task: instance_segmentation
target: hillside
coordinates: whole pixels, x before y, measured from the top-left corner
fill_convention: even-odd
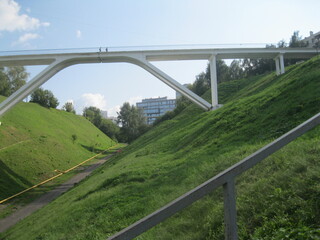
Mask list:
[[[4,239],[104,239],[166,204],[252,153],[315,114],[320,111],[320,59],[314,58],[304,63],[293,66],[283,76],[277,76],[273,73],[255,78],[220,84],[220,99],[224,106],[216,111],[205,112],[193,105],[186,109],[174,119],[163,122],[138,139],[121,154],[111,160],[93,175],[73,189],[39,211],[19,223],[0,236]],[[320,146],[320,129],[319,127],[289,145],[237,179],[237,198],[239,233],[241,239],[316,239],[320,234],[320,184],[320,166],[319,162]],[[222,193],[220,189],[142,235],[137,239],[223,239],[223,208]]]
[[[54,109],[47,109],[33,103],[20,103],[1,118],[0,135],[0,200],[8,197],[47,178],[57,174],[54,169],[65,170],[81,162],[91,156],[95,155],[93,151],[105,150],[115,143],[105,135],[87,120],[85,118],[67,112]],[[23,198],[30,198],[37,194],[34,190],[30,196],[23,196]],[[73,142],[72,135],[76,135],[76,140]],[[4,101],[4,97],[0,97],[0,101]]]

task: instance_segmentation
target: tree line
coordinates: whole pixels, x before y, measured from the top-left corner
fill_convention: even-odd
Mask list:
[[[260,75],[268,72],[275,71],[275,63],[273,59],[251,59],[247,58],[245,59],[237,59],[233,60],[229,66],[223,60],[219,59],[216,61],[217,67],[217,79],[218,83],[241,79],[246,78],[251,76]],[[187,85],[189,89],[198,95],[202,95],[211,88],[210,66],[208,64],[205,71],[197,75],[195,81],[191,84]],[[287,43],[283,40],[279,41],[276,45],[272,44],[264,46],[267,48],[300,48],[307,47],[307,43],[303,41],[302,36],[299,35],[299,31],[294,31],[290,39],[289,43]],[[154,122],[154,126],[165,120],[171,119],[178,114],[184,109],[192,102],[183,96],[176,100],[176,108],[172,111],[167,112],[166,114],[159,118]],[[285,66],[297,63],[303,59],[285,59],[284,62]],[[318,45],[313,47],[319,47],[319,42]]]
[[[217,77],[218,83],[241,79],[256,75],[260,75],[271,71],[275,71],[275,63],[273,59],[265,59],[261,58],[257,59],[251,59],[247,58],[245,59],[237,60],[233,60],[229,66],[223,60],[219,59],[216,61],[217,67]],[[193,84],[189,85],[190,90],[194,92],[199,95],[201,95],[205,92],[211,87],[210,74],[210,67],[208,63],[205,71],[196,76],[196,80]],[[299,35],[299,31],[295,31],[291,37],[289,43],[287,43],[283,40],[279,41],[277,45],[272,44],[264,46],[267,48],[300,48],[307,47],[307,43],[303,41],[302,36]],[[291,65],[303,59],[285,59],[285,66]]]
[[[117,120],[118,125],[108,119],[103,118],[101,114],[101,110],[99,108],[92,106],[84,108],[83,112],[83,116],[93,123],[94,125],[111,138],[116,141],[129,143],[131,142],[144,133],[150,128],[146,123],[142,110],[133,105],[131,105],[126,101],[122,106],[117,114],[118,115]]]

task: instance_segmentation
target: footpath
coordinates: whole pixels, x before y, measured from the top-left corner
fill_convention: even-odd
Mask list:
[[[21,220],[32,214],[32,213],[46,205],[71,188],[92,173],[96,169],[107,161],[114,154],[110,154],[104,158],[90,165],[81,172],[76,175],[66,182],[57,187],[49,192],[43,195],[36,200],[18,210],[11,215],[5,218],[0,220],[0,232],[4,232],[11,227]]]

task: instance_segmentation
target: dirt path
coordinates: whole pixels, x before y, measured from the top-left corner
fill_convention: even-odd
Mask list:
[[[18,222],[49,203],[59,196],[63,193],[67,191],[74,186],[74,184],[78,183],[89,175],[91,174],[91,172],[100,166],[108,160],[113,154],[111,154],[106,157],[100,160],[89,166],[80,173],[76,175],[66,182],[62,184],[56,188],[47,193],[43,195],[33,202],[18,210],[11,215],[5,218],[0,220],[0,232],[3,232]]]

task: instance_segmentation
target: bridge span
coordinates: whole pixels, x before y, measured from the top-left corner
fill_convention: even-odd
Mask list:
[[[70,66],[78,64],[97,63],[107,63],[124,62],[134,64],[141,67],[172,88],[189,99],[200,107],[206,110],[212,110],[219,107],[218,99],[217,78],[217,72],[216,63],[217,59],[239,59],[244,58],[257,59],[261,58],[274,59],[276,68],[277,75],[285,73],[284,58],[311,58],[317,54],[316,49],[306,48],[218,48],[196,49],[149,50],[119,51],[109,51],[105,47],[104,50],[96,48],[96,51],[88,52],[62,53],[23,54],[13,54],[15,55],[5,54],[0,57],[0,66],[15,66],[48,65],[46,68],[0,104],[0,116],[2,115],[16,104],[21,101],[57,73],[62,70]],[[175,61],[177,60],[208,60],[210,65],[211,89],[212,95],[210,103],[194,93],[151,63],[153,61]]]

